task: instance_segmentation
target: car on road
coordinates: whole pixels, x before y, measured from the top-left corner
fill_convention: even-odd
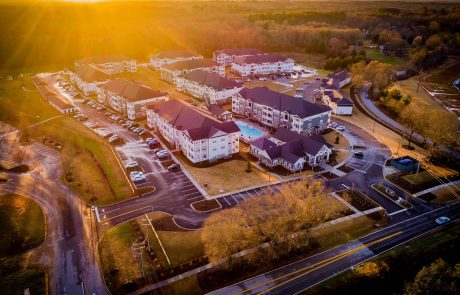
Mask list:
[[[343,126],[337,126],[335,129],[340,132],[341,132],[345,131],[345,127]]]
[[[442,216],[438,218],[434,221],[439,225],[441,225],[446,223],[450,221],[450,219],[449,218],[445,216]]]
[[[364,153],[360,151],[356,152],[353,153],[354,157],[359,158],[363,158],[364,157]]]
[[[126,165],[125,163],[125,167],[126,169],[130,168],[134,168],[138,166],[139,165],[137,161],[132,161],[128,162]]]
[[[181,169],[180,164],[179,166],[176,162],[175,164],[173,164],[167,167],[168,171],[172,171],[171,172],[175,171],[179,171]]]

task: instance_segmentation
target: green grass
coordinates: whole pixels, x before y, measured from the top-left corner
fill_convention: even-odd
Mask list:
[[[87,202],[92,204],[94,195],[97,204],[108,204],[132,197],[133,193],[125,176],[109,144],[75,119],[67,116],[57,118],[32,128],[26,128],[22,138],[28,137],[40,141],[46,136],[45,143],[51,146],[58,144],[62,146],[62,157],[66,174],[63,178],[69,186],[82,195]],[[60,114],[52,107],[42,100],[41,95],[36,91],[30,77],[19,80],[7,81],[0,81],[0,119],[5,121],[21,129],[30,125]],[[24,91],[23,86],[28,90]]]
[[[42,268],[27,267],[25,252],[40,245],[43,241],[45,236],[45,217],[42,210],[38,204],[32,200],[22,196],[11,194],[0,196],[0,223],[2,226],[2,232],[0,236],[0,287],[1,293],[6,295],[13,294],[23,294],[25,288],[29,288],[31,294],[46,294],[46,273]]]
[[[43,242],[45,234],[45,217],[41,208],[38,204],[30,199],[18,195],[8,194],[0,197],[0,223],[2,226],[2,232],[0,240],[0,256],[6,256],[21,253],[29,249],[37,246]]]
[[[173,267],[178,266],[182,264],[201,257],[204,255],[204,250],[200,235],[201,235],[201,230],[197,230],[195,231],[182,231],[178,232],[164,231],[159,231],[158,235],[161,241],[170,260]],[[161,249],[156,248],[155,251],[156,253],[161,252]]]
[[[376,49],[365,49],[366,55],[368,58],[392,65],[398,65],[403,63],[404,62],[401,58],[394,56],[387,56],[381,53],[380,50]]]
[[[387,271],[383,271],[376,277],[367,277],[350,270],[301,293],[310,295],[349,294],[355,294],[358,287],[360,294],[372,294],[376,295],[385,294],[399,294],[402,290],[405,282],[413,279],[415,275],[423,266],[431,263],[438,258],[442,258],[451,263],[457,263],[460,261],[457,250],[460,246],[460,241],[458,237],[460,234],[460,224],[457,223],[438,232],[428,235],[410,243],[406,246],[397,248],[371,261],[381,265],[384,263],[389,266]]]
[[[421,171],[423,172],[419,172],[418,175],[416,173],[408,175],[403,176],[403,180],[404,179],[410,183],[416,185],[429,181],[430,181],[434,179],[432,175],[429,172],[425,171]]]

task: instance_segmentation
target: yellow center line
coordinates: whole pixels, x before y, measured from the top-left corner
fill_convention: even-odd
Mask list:
[[[310,273],[321,268],[334,262],[341,259],[343,256],[342,257],[338,257],[319,266],[306,272],[300,274],[290,279],[278,284],[263,291],[257,294],[259,294],[259,295],[268,293],[270,291],[286,284],[297,279]],[[354,249],[353,253],[355,253],[359,251],[364,248],[368,247],[381,242],[385,240],[389,239],[402,233],[402,231],[400,231],[393,234],[379,239]],[[351,254],[350,252],[347,256]]]
[[[102,218],[100,222],[105,221],[106,221],[116,218],[132,213],[138,211],[148,208],[150,208],[153,206],[146,206],[141,208],[133,210],[132,210],[128,212],[123,213],[118,215],[106,218]]]
[[[342,253],[336,255],[302,268],[281,276],[270,280],[260,284],[244,290],[234,294],[239,295],[258,288],[273,282],[280,280],[284,278],[303,271],[316,266],[320,266],[313,269],[312,271],[327,265],[326,263],[330,262],[331,263],[342,258],[342,257],[350,255],[365,248],[374,244],[390,238],[403,232],[398,232],[391,235],[377,240],[361,246],[346,251]]]

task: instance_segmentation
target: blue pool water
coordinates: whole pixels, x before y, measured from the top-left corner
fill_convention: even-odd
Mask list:
[[[256,139],[263,135],[265,133],[264,132],[251,126],[246,123],[241,121],[235,120],[235,122],[240,129],[242,134],[242,136],[245,140],[249,140]]]

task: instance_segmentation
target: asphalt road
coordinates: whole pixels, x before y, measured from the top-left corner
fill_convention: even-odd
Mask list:
[[[77,194],[59,181],[63,172],[58,151],[38,143],[33,143],[24,147],[25,151],[24,162],[32,169],[26,174],[8,173],[9,182],[0,183],[0,193],[15,193],[29,197],[38,202],[41,206],[46,217],[46,225],[47,229],[44,243],[28,252],[28,262],[45,268],[49,277],[49,283],[50,294],[107,294],[107,293],[98,262],[97,240],[94,221],[91,211]]]
[[[296,294],[353,267],[407,242],[421,235],[429,233],[442,227],[433,221],[440,216],[448,216],[452,222],[460,220],[460,203],[438,209],[417,216],[395,224],[384,229],[356,240],[296,262],[236,284],[208,293],[213,295],[224,294],[280,294],[285,295]]]

